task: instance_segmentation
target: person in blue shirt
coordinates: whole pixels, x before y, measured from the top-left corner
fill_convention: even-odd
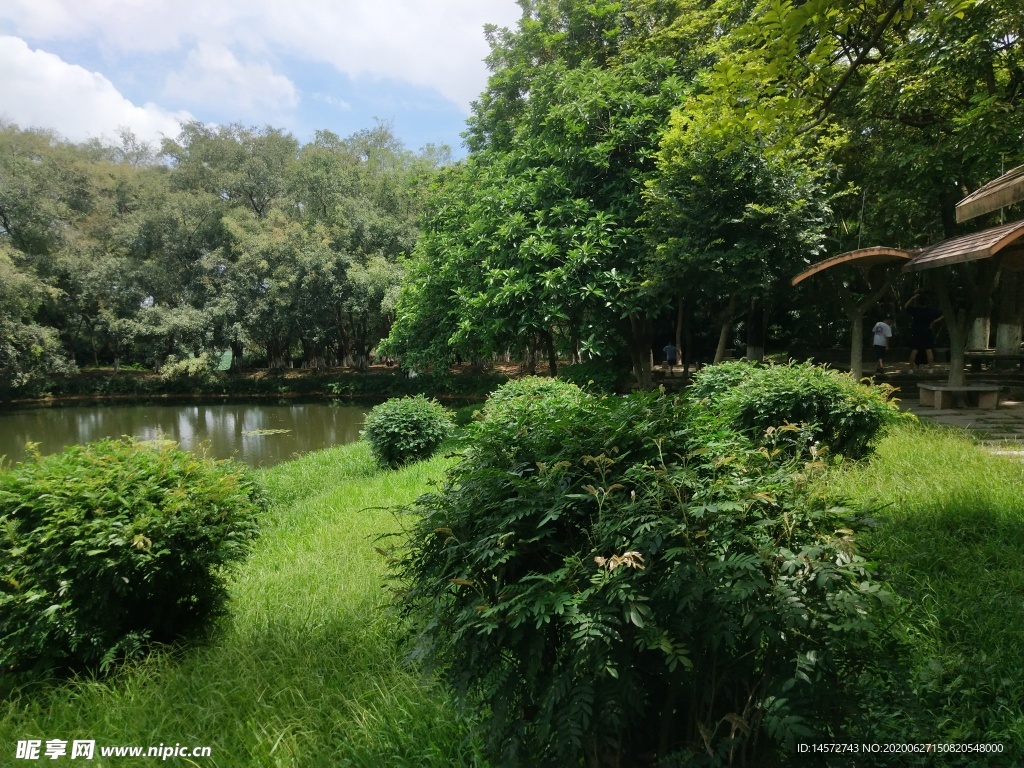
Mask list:
[[[676,347],[671,342],[663,348],[665,362],[670,368],[675,366],[677,361],[678,351]]]

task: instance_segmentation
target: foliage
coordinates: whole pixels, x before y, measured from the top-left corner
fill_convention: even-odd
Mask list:
[[[52,374],[73,372],[75,365],[65,357],[55,329],[32,322],[39,307],[51,292],[43,282],[29,269],[18,264],[12,257],[18,255],[4,244],[0,244],[0,398],[16,390],[35,394]]]
[[[898,408],[891,400],[893,389],[887,386],[871,387],[858,383],[848,375],[807,362],[782,365],[759,366],[742,361],[707,367],[696,375],[690,397],[703,402],[734,427],[758,437],[770,429],[790,425],[803,425],[833,453],[859,459],[868,452],[880,429],[898,418]]]
[[[800,156],[778,152],[770,154],[752,142],[741,148],[728,150],[725,143],[708,138],[705,126],[676,116],[662,137],[658,176],[648,183],[648,214],[657,245],[656,255],[649,260],[645,274],[653,289],[675,296],[684,296],[716,313],[731,300],[781,303],[790,278],[822,252],[824,230],[830,213],[822,181],[828,166],[819,160],[814,169]]]
[[[440,404],[421,395],[389,400],[373,408],[367,416],[361,434],[368,443],[375,458],[380,465],[392,468],[430,457],[450,434],[454,424],[449,413]]]
[[[209,640],[181,652],[157,652],[109,677],[81,676],[69,681],[25,684],[10,690],[13,675],[0,675],[0,742],[7,745],[48,733],[95,740],[98,764],[100,748],[115,745],[168,743],[168,733],[183,744],[214,745],[212,763],[221,768],[249,768],[279,764],[290,768],[404,766],[486,768],[471,713],[459,712],[446,688],[406,664],[394,646],[395,622],[389,617],[383,583],[385,563],[367,542],[397,527],[386,506],[411,501],[441,475],[450,461],[440,456],[395,472],[378,470],[364,441],[311,453],[260,472],[270,504],[252,553],[228,582],[232,610]]]
[[[687,391],[688,396],[695,400],[709,399],[713,402],[724,396],[729,392],[739,386],[755,371],[761,369],[761,365],[743,360],[737,361],[728,361],[705,367],[699,371],[693,376]]]
[[[170,444],[107,440],[66,449],[63,453],[18,464],[0,476],[0,666],[21,670],[30,667],[107,667],[120,660],[139,655],[148,642],[168,642],[197,632],[226,607],[225,569],[246,557],[257,530],[257,516],[263,505],[260,488],[243,466],[201,459]]]
[[[604,394],[614,394],[624,390],[629,384],[629,370],[621,361],[614,359],[599,358],[585,363],[580,363],[564,366],[559,369],[558,377],[563,380],[574,384],[586,390]]]
[[[185,379],[198,379],[202,380],[214,377],[219,363],[219,355],[205,350],[197,356],[178,359],[172,355],[168,357],[161,370],[161,378],[166,380]]]
[[[178,137],[165,140],[160,154],[125,131],[120,148],[95,142],[75,145],[45,131],[25,130],[0,122],[0,244],[22,277],[35,283],[17,320],[0,306],[0,370],[16,386],[41,391],[62,356],[94,365],[145,363],[158,372],[169,355],[179,359],[230,348],[239,370],[248,356],[280,369],[299,356],[304,366],[319,369],[340,364],[366,368],[373,349],[389,330],[404,256],[415,245],[423,189],[448,155],[435,146],[413,154],[382,124],[344,139],[322,131],[305,147],[282,129],[184,124]]]
[[[601,400],[563,382],[527,380],[506,385],[489,402],[469,446],[440,489],[417,500],[407,544],[394,551],[397,600],[414,636],[414,657],[436,663],[467,704],[487,707],[492,757],[514,763],[545,765],[611,764],[622,754],[667,757],[671,751],[689,765],[765,765],[796,742],[823,740],[844,706],[843,675],[853,673],[882,595],[853,544],[854,515],[807,493],[802,477],[817,470],[801,453],[760,451],[726,429],[713,438],[688,430],[689,407],[683,400],[645,395]]]
[[[644,35],[662,30],[680,13],[676,3],[651,6],[642,28],[623,3],[529,0],[517,30],[491,33],[491,79],[475,107],[467,137],[472,154],[436,193],[399,308],[388,346],[403,357],[433,351],[441,365],[470,349],[474,356],[526,350],[531,361],[543,350],[555,375],[559,350],[572,356],[629,350],[638,382],[648,383],[649,314],[657,309],[642,289],[641,267],[650,249],[643,222],[643,182],[656,171],[655,149],[670,112],[685,90],[682,58],[646,50]]]

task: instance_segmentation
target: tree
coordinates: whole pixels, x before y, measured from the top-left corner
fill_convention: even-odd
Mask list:
[[[409,289],[401,302],[391,348],[403,354],[418,313],[410,306],[416,297],[428,302],[429,314],[445,320],[446,348],[473,346],[478,354],[492,354],[508,349],[546,350],[553,369],[557,350],[601,354],[623,346],[630,352],[638,384],[650,386],[651,313],[661,309],[642,289],[640,271],[650,251],[643,222],[643,183],[655,170],[655,148],[670,111],[680,99],[685,83],[677,74],[686,62],[644,51],[642,41],[651,30],[636,24],[641,9],[652,27],[665,27],[679,11],[679,4],[636,4],[566,0],[522,1],[524,15],[516,31],[490,31],[492,73],[487,90],[476,103],[466,136],[471,154],[462,173],[452,177],[453,191],[445,193],[417,251],[437,275],[458,272],[460,283],[432,281],[430,290]],[[449,271],[448,260],[460,266]]]
[[[8,395],[12,389],[29,387],[42,383],[49,374],[71,372],[75,367],[63,353],[56,330],[33,322],[36,310],[51,291],[27,266],[19,266],[18,254],[6,244],[0,244],[0,394]]]
[[[820,253],[829,209],[818,175],[796,154],[768,153],[753,145],[731,148],[707,136],[695,122],[676,119],[662,140],[660,175],[649,184],[650,217],[658,244],[657,255],[646,271],[653,288],[713,308],[723,321],[716,361],[721,359],[728,326],[737,307],[748,306],[747,329],[747,356],[754,360],[763,356],[765,316],[771,303],[779,301],[782,288],[799,268]]]

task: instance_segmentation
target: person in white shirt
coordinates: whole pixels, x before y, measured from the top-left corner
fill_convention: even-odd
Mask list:
[[[888,317],[874,325],[873,332],[873,345],[877,360],[877,373],[884,373],[884,359],[889,340],[892,336],[891,319]]]

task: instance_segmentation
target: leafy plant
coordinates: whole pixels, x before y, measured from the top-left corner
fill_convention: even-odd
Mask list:
[[[161,378],[168,380],[182,379],[205,380],[215,379],[220,356],[210,351],[203,351],[197,356],[179,358],[174,355],[169,355],[161,370]]]
[[[613,764],[617,755],[676,756],[687,765],[762,765],[781,754],[781,746],[826,736],[845,699],[832,695],[856,664],[855,650],[867,642],[873,612],[883,597],[854,544],[855,515],[806,492],[804,477],[820,466],[801,451],[762,451],[741,435],[724,428],[714,437],[687,429],[693,411],[684,400],[646,395],[602,399],[557,381],[525,380],[501,387],[488,403],[465,454],[440,489],[417,500],[407,543],[394,551],[397,602],[409,622],[415,656],[439,665],[464,701],[488,711],[492,757],[514,763],[546,765]],[[793,431],[773,430],[770,440]]]
[[[753,372],[762,366],[743,360],[738,361],[728,361],[705,367],[695,373],[687,390],[688,395],[694,399],[709,398],[713,400],[721,397],[751,376]]]
[[[373,408],[367,416],[361,434],[369,444],[375,460],[382,466],[395,467],[414,461],[426,458],[433,454],[453,429],[454,424],[446,409],[438,403],[421,395],[389,400]]]
[[[22,463],[0,474],[0,667],[107,666],[118,660],[140,654],[149,641],[169,642],[198,630],[225,608],[225,569],[244,558],[257,531],[257,515],[264,506],[260,490],[246,468],[236,464],[204,459],[178,449],[174,444],[107,440],[66,449],[63,453]]]
[[[565,366],[559,369],[558,377],[563,380],[574,384],[586,390],[601,394],[614,394],[626,388],[629,380],[629,371],[628,366],[614,359],[602,359]]]
[[[864,457],[881,428],[899,418],[898,408],[891,400],[893,389],[887,385],[872,387],[859,384],[849,375],[808,363],[762,366],[741,361],[708,367],[696,375],[688,396],[695,400],[700,399],[729,424],[756,437],[764,434],[767,429],[792,424],[808,425],[814,438],[823,443],[834,453],[854,458]]]

